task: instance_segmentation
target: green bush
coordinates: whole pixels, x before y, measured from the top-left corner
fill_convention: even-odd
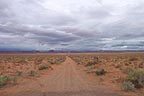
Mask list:
[[[9,80],[9,76],[7,75],[0,75],[0,87],[1,87],[7,84],[8,80]]]
[[[107,72],[103,69],[99,70],[97,70],[96,73],[98,75],[103,75]]]
[[[127,91],[133,91],[135,88],[135,86],[132,82],[128,81],[124,81],[122,84],[122,90]]]
[[[131,82],[133,85],[134,83],[135,88],[142,88],[144,84],[144,70],[135,70],[130,72],[129,71],[128,75],[125,80]]]

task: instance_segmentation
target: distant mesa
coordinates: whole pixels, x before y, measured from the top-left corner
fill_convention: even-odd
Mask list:
[[[50,50],[47,52],[55,52],[55,50]]]

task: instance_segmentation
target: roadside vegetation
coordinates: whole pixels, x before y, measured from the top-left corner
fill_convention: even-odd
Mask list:
[[[19,79],[25,78],[32,77],[36,78],[43,74],[43,71],[54,70],[52,66],[55,64],[56,66],[56,64],[60,64],[65,61],[66,57],[62,55],[22,55],[24,54],[20,55],[16,54],[14,55],[0,55],[0,86],[1,88],[5,86],[6,85],[15,85],[19,83],[20,82]]]
[[[128,91],[136,89],[139,89],[144,87],[144,70],[132,70],[134,71],[130,71],[128,74],[128,75],[124,80],[122,86],[123,90]]]
[[[144,54],[142,53],[134,54],[136,53],[119,53],[121,54],[115,53],[106,53],[108,54],[102,53],[104,54],[100,54],[90,55],[91,54],[85,55],[72,55],[70,56],[73,60],[77,62],[78,65],[83,65],[86,69],[85,71],[90,74],[93,74],[95,77],[98,83],[99,84],[115,86],[119,87],[119,89],[125,91],[123,92],[132,91],[137,91],[144,90]]]

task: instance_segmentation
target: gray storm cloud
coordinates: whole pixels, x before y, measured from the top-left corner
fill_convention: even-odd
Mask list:
[[[142,50],[144,47],[144,18],[143,20],[144,14],[144,1],[140,0],[81,0],[0,0],[0,48],[7,48],[30,49],[34,49],[43,50],[52,49],[87,50]]]

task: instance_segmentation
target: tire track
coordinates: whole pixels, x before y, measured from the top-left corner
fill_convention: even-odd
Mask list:
[[[61,67],[57,68],[54,73],[47,77],[46,82],[50,82],[46,84],[48,89],[46,91],[46,96],[120,96],[116,93],[104,93],[104,90],[99,88],[93,89],[94,88],[90,85],[89,84],[90,81],[85,80],[82,76],[84,72],[80,72],[77,68],[76,62],[71,59],[72,58],[66,57],[66,61],[61,64]]]

